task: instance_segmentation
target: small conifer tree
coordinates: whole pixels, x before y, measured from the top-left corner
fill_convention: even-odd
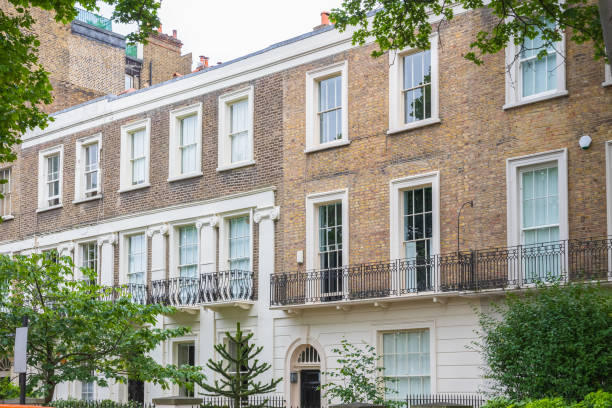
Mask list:
[[[253,333],[246,334],[241,331],[239,322],[237,324],[237,329],[234,335],[226,331],[228,342],[215,345],[215,349],[221,358],[217,362],[211,358],[207,363],[207,367],[220,375],[220,379],[214,381],[214,385],[200,384],[206,392],[205,396],[221,396],[229,398],[233,401],[233,408],[238,408],[244,405],[248,405],[249,396],[265,394],[274,391],[281,378],[264,383],[255,379],[272,367],[269,363],[260,361],[255,357],[262,352],[263,347],[250,343]],[[253,408],[263,408],[269,400],[265,398],[261,403],[249,406]]]

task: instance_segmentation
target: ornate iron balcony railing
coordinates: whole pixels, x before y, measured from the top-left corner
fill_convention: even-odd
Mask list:
[[[612,238],[596,239],[568,240],[511,247],[486,249],[409,259],[400,259],[391,261],[348,265],[333,269],[298,271],[271,275],[271,306],[295,305],[313,303],[394,297],[419,293],[440,293],[456,291],[477,291],[491,289],[517,288],[540,282],[551,282],[555,280],[612,280]]]
[[[253,273],[249,271],[237,270],[229,270],[202,274],[198,277],[181,277],[152,281],[149,285],[139,284],[128,284],[115,287],[112,292],[111,300],[129,296],[133,302],[141,304],[161,304],[181,307],[207,304],[253,300],[254,296]]]

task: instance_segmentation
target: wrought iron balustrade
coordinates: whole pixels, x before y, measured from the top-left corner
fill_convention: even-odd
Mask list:
[[[551,282],[557,280],[603,280],[612,279],[612,238],[568,240],[501,248],[494,248],[382,262],[347,265],[339,268],[278,273],[271,276],[271,306],[293,305],[334,301],[382,298],[428,292],[435,293],[458,291],[477,291],[491,289],[517,288],[541,282]]]

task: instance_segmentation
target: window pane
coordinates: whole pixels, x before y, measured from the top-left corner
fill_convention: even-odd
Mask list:
[[[250,271],[250,231],[248,221],[248,216],[230,219],[229,224],[230,229],[229,234],[229,259],[230,269]]]
[[[230,107],[231,123],[230,131],[232,134],[248,130],[248,100],[246,99],[241,101],[233,103]]]
[[[195,143],[197,142],[196,135],[197,115],[193,115],[180,119],[180,145],[183,146]]]
[[[535,61],[535,68],[534,66],[535,74],[535,88],[534,93],[539,93],[548,90],[547,85],[547,58],[542,58],[544,59],[539,59]]]
[[[404,64],[403,87],[404,89],[408,89],[413,87],[412,76],[412,56],[410,55],[404,57]]]
[[[423,85],[423,53],[417,53],[413,55],[413,86]]]
[[[556,53],[548,55],[547,60],[547,90],[553,90],[557,88],[557,78],[556,80],[558,66],[557,65],[556,57]]]
[[[231,139],[231,162],[234,163],[242,161],[248,160],[248,151],[249,147],[248,132],[241,132],[243,133],[234,134]]]
[[[529,96],[535,93],[535,83],[534,85],[535,77],[535,69],[533,60],[521,63],[522,75],[522,96]]]
[[[132,133],[132,159],[142,157],[145,155],[145,130],[140,130]]]

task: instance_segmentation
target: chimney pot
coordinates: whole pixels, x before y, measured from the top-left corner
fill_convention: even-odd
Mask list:
[[[162,25],[160,24],[157,30],[159,32],[157,33],[162,33]]]
[[[321,12],[321,25],[328,26],[326,25],[330,25],[329,17],[330,13],[331,12],[326,11],[322,11],[324,12]]]
[[[204,67],[208,68],[209,66],[209,57],[206,57],[205,55],[204,60]]]
[[[218,60],[217,65],[221,65],[222,63],[223,62],[219,61]]]
[[[173,37],[176,38],[177,38],[177,30],[175,29],[173,29],[172,34]]]

